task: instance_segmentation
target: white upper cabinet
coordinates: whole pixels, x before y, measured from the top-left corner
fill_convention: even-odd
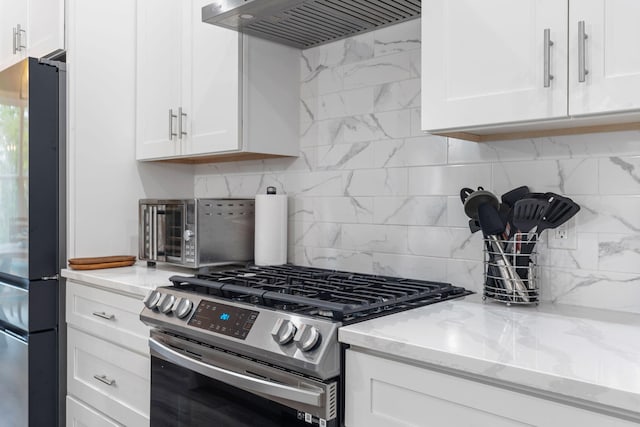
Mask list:
[[[621,112],[640,109],[640,50],[638,46],[640,42],[640,0],[577,0],[571,2],[569,28],[569,115],[576,115]],[[585,77],[581,79],[581,70],[586,70]]]
[[[640,122],[640,97],[636,96],[640,89],[640,51],[634,47],[640,42],[640,2],[632,0],[486,0],[479,2],[472,0],[431,0],[422,4],[422,130],[458,136],[466,133],[479,135],[512,133],[514,137],[523,136],[517,132],[582,128],[589,131],[612,130],[611,126],[628,126],[630,122]]]
[[[64,48],[64,0],[0,0],[0,69],[6,68],[29,56],[40,57],[59,49]]]
[[[556,0],[486,0],[479,2],[475,0],[437,0],[422,3],[422,20],[423,128],[431,130],[465,127],[496,123],[522,121],[567,116],[566,82],[567,54],[566,50],[567,24],[567,3]],[[544,74],[551,74],[553,78],[546,84]],[[549,58],[548,68],[544,65],[547,54]],[[547,32],[550,41],[545,44]]]
[[[26,50],[25,45],[21,43],[20,38],[26,39],[27,3],[21,0],[0,0],[0,70],[4,69],[26,57]]]
[[[207,0],[138,0],[136,135],[137,160],[167,160],[198,162],[277,156],[298,156],[299,50],[248,38],[237,32],[201,22],[201,8],[211,2]],[[272,118],[277,115],[285,115],[288,120],[283,123]],[[247,57],[258,45],[260,52]],[[270,123],[268,127],[260,127],[266,122]]]
[[[64,0],[30,0],[27,2],[28,8],[28,22],[26,38],[27,55],[38,58],[46,55],[58,49],[64,49],[64,19],[65,13],[64,4]]]
[[[187,3],[179,0],[138,0],[137,5],[137,19],[136,92],[136,124],[137,154],[138,158],[149,158],[179,155],[181,147],[177,135],[178,128],[177,115],[181,100],[182,47],[185,43],[182,36],[182,19]]]
[[[188,27],[192,41],[188,47],[183,65],[184,74],[188,85],[183,89],[184,105],[190,105],[190,117],[187,115],[188,133],[186,140],[186,152],[193,154],[202,154],[212,152],[236,150],[240,148],[240,117],[239,113],[240,103],[240,68],[241,37],[239,33],[201,22],[201,7],[210,4],[210,0],[197,0],[189,15],[190,21]]]

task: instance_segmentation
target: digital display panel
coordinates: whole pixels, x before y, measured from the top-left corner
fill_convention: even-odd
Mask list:
[[[236,338],[244,340],[247,336],[260,312],[252,310],[222,304],[210,301],[202,300],[188,323],[189,325]]]

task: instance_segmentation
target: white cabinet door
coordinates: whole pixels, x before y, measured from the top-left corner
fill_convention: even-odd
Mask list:
[[[150,359],[70,327],[67,330],[67,394],[83,401],[127,426],[148,426],[150,405]]]
[[[183,34],[182,36],[182,19],[185,8],[181,0],[139,0],[137,8],[137,64],[136,119],[137,159],[148,159],[175,156],[181,154],[181,141],[178,137],[178,110],[180,103]]]
[[[26,57],[26,48],[21,48],[15,45],[17,41],[21,46],[26,46],[27,8],[27,2],[24,0],[0,0],[0,70],[4,69],[11,65]],[[21,39],[16,40],[14,33],[17,29],[19,24],[21,29],[20,35]],[[17,52],[15,48],[19,48]]]
[[[143,307],[142,298],[135,298],[87,286],[68,280],[66,284],[66,318],[67,324],[111,342],[148,356],[149,352],[148,341],[150,328],[140,321],[139,314]]]
[[[29,56],[36,57],[41,57],[50,53],[56,50],[64,48],[64,0],[29,0],[28,5],[28,19],[27,46]]]
[[[352,350],[346,350],[345,427],[399,427],[422,426],[475,427],[515,427],[534,426],[557,427],[573,426],[590,427],[633,427],[634,423],[561,403],[458,377],[416,366],[393,361]]]
[[[640,42],[640,2],[636,0],[571,0],[569,28],[569,115],[584,115],[596,113],[610,113],[640,108],[640,50],[637,46]],[[580,43],[579,24],[582,20],[587,38],[583,39],[584,45]],[[584,66],[588,72],[583,82],[579,82],[579,71]],[[580,62],[582,45],[584,54],[584,62]]]
[[[557,0],[487,0],[480,2],[473,0],[433,0],[422,3],[422,128],[426,130],[450,129],[502,123],[567,117],[567,46],[568,2]],[[554,77],[545,88],[545,56],[548,48],[549,72]],[[545,43],[545,29],[554,45],[548,47]]]
[[[186,145],[184,153],[189,155],[239,150],[240,140],[239,130],[240,104],[240,48],[241,34],[235,31],[207,24],[202,22],[201,11],[203,6],[210,4],[210,0],[193,0],[188,27],[191,41],[185,50],[183,65],[184,84],[182,105],[187,109],[184,119],[188,130],[184,141]]]
[[[114,421],[109,419],[95,410],[70,396],[67,396],[66,401],[66,427],[122,427],[122,424],[117,423]]]

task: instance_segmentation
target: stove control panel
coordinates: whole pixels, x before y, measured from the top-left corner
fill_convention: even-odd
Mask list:
[[[201,342],[318,378],[328,379],[340,374],[340,347],[337,337],[340,323],[319,317],[313,317],[221,298],[217,296],[200,294],[189,290],[182,290],[176,287],[163,287],[150,291],[144,301],[144,308],[140,315],[141,320],[146,324],[160,331],[164,331]]]
[[[202,300],[196,309],[194,314],[189,321],[188,325],[244,340],[253,326],[260,312],[252,310],[205,300]]]

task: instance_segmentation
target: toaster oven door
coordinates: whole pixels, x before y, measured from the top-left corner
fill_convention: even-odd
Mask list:
[[[147,204],[141,205],[140,220],[141,229],[139,234],[144,237],[140,247],[140,258],[145,260],[154,261],[168,262],[180,264],[184,264],[184,254],[183,233],[185,228],[186,212],[186,204],[182,203],[168,203],[162,204]]]

